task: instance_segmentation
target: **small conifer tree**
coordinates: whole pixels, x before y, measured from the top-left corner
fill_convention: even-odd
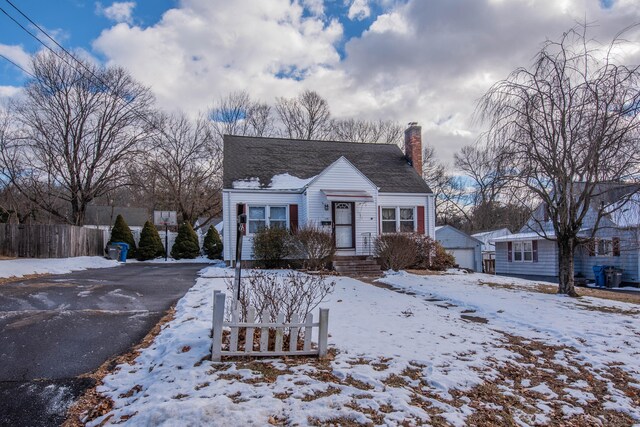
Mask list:
[[[141,232],[139,244],[137,251],[137,260],[147,260],[155,258],[164,254],[164,250],[157,229],[150,221],[146,221]]]
[[[126,223],[123,217],[119,214],[116,218],[114,225],[111,231],[111,236],[108,244],[115,242],[123,242],[128,244],[129,248],[127,258],[128,259],[135,257],[136,253],[136,246],[134,238],[132,233],[130,229]]]
[[[183,259],[181,258],[191,259],[196,258],[200,253],[200,247],[198,237],[190,223],[186,222],[179,226],[179,228],[177,237],[171,250],[171,256],[176,259]]]
[[[205,253],[209,259],[219,259],[222,254],[223,245],[219,234],[217,230],[214,226],[210,226],[204,239],[203,245],[203,249]]]

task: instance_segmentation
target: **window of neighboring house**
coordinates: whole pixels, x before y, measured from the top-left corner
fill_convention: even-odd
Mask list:
[[[249,206],[248,223],[248,232],[251,234],[258,232],[261,228],[270,227],[278,227],[287,228],[287,206]]]
[[[382,233],[406,232],[413,232],[416,230],[415,215],[415,208],[411,207],[383,207],[381,210],[382,219],[381,217]]]
[[[613,256],[613,244],[612,240],[602,239],[596,239],[595,246],[595,256]]]
[[[532,241],[525,241],[521,242],[513,242],[513,262],[529,262],[533,261],[533,246]]]

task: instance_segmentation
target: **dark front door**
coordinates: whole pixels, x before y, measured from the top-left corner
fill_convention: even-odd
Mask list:
[[[335,240],[336,249],[355,249],[355,211],[353,202],[333,202],[334,242]]]

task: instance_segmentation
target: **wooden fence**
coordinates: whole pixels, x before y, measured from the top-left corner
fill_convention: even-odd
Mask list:
[[[231,322],[224,321],[225,307],[225,294],[215,290],[214,294],[212,346],[212,361],[220,362],[222,356],[278,357],[283,356],[314,356],[325,357],[327,353],[328,325],[328,309],[320,309],[319,322],[313,323],[313,314],[308,314],[302,323],[296,314],[292,315],[291,322],[285,323],[284,314],[278,313],[276,323],[270,323],[270,313],[263,313],[262,318],[257,320],[255,308],[249,307],[247,318],[251,322],[240,322],[238,310],[231,310]],[[318,328],[318,345],[316,349],[311,349],[311,339],[314,326]],[[230,328],[228,345],[223,346],[222,337],[222,332],[225,327]],[[244,329],[244,348],[239,348],[240,329]],[[299,333],[302,329],[304,331],[301,351],[299,347]],[[260,330],[259,343],[254,343],[254,334],[256,330]],[[289,338],[288,349],[283,346],[286,331]],[[273,335],[273,342],[269,343],[270,335]],[[275,334],[270,334],[270,330],[275,330]]]
[[[0,255],[8,257],[43,258],[60,258],[82,256],[99,256],[104,255],[105,242],[102,230],[86,228],[63,224],[33,225],[0,224]]]

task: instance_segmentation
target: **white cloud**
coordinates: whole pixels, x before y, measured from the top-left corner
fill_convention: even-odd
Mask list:
[[[17,45],[10,45],[0,44],[0,54],[8,58],[26,70],[30,70],[30,54],[25,51],[21,46]]]
[[[113,21],[120,23],[132,23],[133,19],[132,14],[136,4],[135,2],[114,2],[111,6],[105,7],[99,2],[96,5],[96,13],[103,15],[107,18]]]
[[[369,17],[371,12],[369,4],[369,0],[353,0],[349,8],[348,13],[348,18],[351,20],[361,20],[365,19]]]
[[[180,108],[193,113],[204,110],[214,100],[235,90],[245,89],[255,98],[271,103],[278,96],[293,96],[305,89],[316,90],[328,100],[334,115],[372,119],[387,118],[402,122],[417,121],[423,125],[426,142],[435,146],[439,156],[449,161],[462,145],[472,143],[481,129],[470,121],[477,100],[492,84],[518,66],[528,66],[544,40],[557,37],[584,17],[598,24],[591,29],[594,38],[606,40],[631,23],[640,21],[640,1],[618,0],[607,10],[600,9],[598,1],[568,0],[457,0],[410,0],[406,2],[375,0],[386,9],[362,36],[345,43],[346,58],[340,58],[336,47],[342,42],[343,28],[338,22],[318,13],[305,14],[315,2],[291,2],[287,0],[246,0],[242,2],[221,0],[183,0],[178,8],[170,10],[153,26],[142,28],[122,23],[104,31],[94,43],[94,48],[108,58],[109,63],[126,66],[139,81],[151,86],[163,108]],[[631,64],[640,63],[640,53],[637,47],[640,37],[637,32],[627,37],[637,45],[624,45],[618,52]]]
[[[1,107],[1,102],[9,98],[11,98],[15,97],[22,92],[22,87],[10,86],[0,86],[0,105]]]

